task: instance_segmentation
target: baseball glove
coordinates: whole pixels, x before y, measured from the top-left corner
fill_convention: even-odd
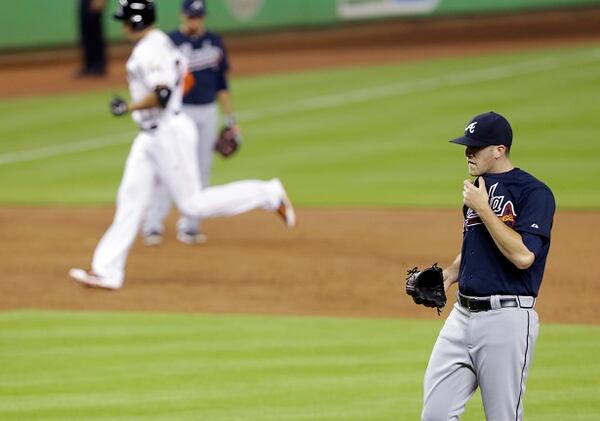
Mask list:
[[[237,130],[235,127],[228,127],[226,126],[222,128],[220,133],[215,144],[215,151],[219,153],[224,157],[228,157],[234,154],[239,148],[241,143],[241,139]]]
[[[442,269],[435,262],[432,266],[420,271],[415,267],[407,272],[406,285],[406,293],[411,296],[416,304],[422,305],[429,307],[436,308],[439,315],[446,302],[446,297],[444,288],[443,273]]]

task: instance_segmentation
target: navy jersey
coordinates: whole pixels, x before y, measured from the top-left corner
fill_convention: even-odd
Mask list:
[[[227,54],[222,41],[218,35],[210,32],[206,32],[200,37],[190,37],[184,34],[181,31],[177,30],[170,33],[169,36],[187,58],[189,62],[189,69],[193,74],[196,83],[183,99],[183,104],[194,104],[198,105],[214,103],[219,91],[228,89],[227,74],[229,67]]]
[[[515,168],[510,171],[498,174],[487,174],[483,176],[488,192],[490,206],[501,221],[522,235],[524,244],[535,254],[535,261],[529,269],[521,270],[512,264],[499,250],[485,226],[475,211],[464,206],[464,229],[459,279],[459,288],[462,294],[472,296],[515,295],[538,296],[550,245],[551,231],[555,209],[555,201],[552,193],[548,187],[527,172]]]

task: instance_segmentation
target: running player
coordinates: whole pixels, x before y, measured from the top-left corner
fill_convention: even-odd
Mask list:
[[[109,289],[119,289],[123,286],[125,264],[131,246],[139,230],[143,214],[151,197],[154,181],[157,177],[164,183],[182,213],[199,218],[236,215],[259,207],[279,214],[290,228],[295,225],[295,215],[282,184],[277,178],[270,181],[243,181],[201,189],[196,150],[197,129],[192,120],[181,111],[182,93],[182,81],[186,69],[185,59],[166,34],[154,28],[155,6],[153,0],[120,0],[114,18],[123,22],[125,36],[136,44],[126,65],[132,102],[117,98],[111,102],[111,112],[119,117],[130,112],[140,131],[134,141],[128,157],[118,193],[115,216],[112,224],[97,246],[93,258],[91,270],[71,269],[69,273],[74,280],[85,285]]]

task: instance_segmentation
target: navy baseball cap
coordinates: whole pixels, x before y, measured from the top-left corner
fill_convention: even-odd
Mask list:
[[[507,119],[501,115],[491,111],[486,113],[480,114],[474,117],[465,128],[463,136],[449,141],[458,144],[474,147],[484,147],[492,145],[503,145],[509,147],[512,145],[512,140],[513,136],[512,129]]]
[[[182,4],[182,10],[184,14],[190,17],[201,17],[205,16],[206,12],[206,5],[204,0],[184,0]]]

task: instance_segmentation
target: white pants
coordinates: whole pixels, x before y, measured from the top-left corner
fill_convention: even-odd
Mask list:
[[[197,139],[196,152],[199,168],[199,175],[202,188],[209,186],[218,127],[218,108],[216,103],[204,105],[184,105],[183,111],[195,122],[198,134]],[[173,199],[170,194],[165,183],[157,178],[154,190],[145,215],[142,230],[145,234],[164,231],[164,220],[170,211]],[[177,225],[177,230],[181,232],[194,232],[201,229],[201,219],[190,215],[182,214]]]
[[[151,197],[156,179],[162,180],[181,212],[194,217],[203,218],[234,215],[258,208],[274,211],[279,205],[284,193],[279,180],[263,181],[242,181],[209,188],[201,189],[196,152],[196,128],[188,116],[182,114],[165,117],[157,129],[151,132],[140,132],[134,141],[126,163],[123,177],[118,191],[115,216],[112,224],[99,242],[93,257],[92,269],[114,287],[120,287],[124,279],[124,269],[129,250],[137,234],[146,208]]]
[[[456,303],[441,331],[432,352],[424,379],[424,399],[422,421],[436,421],[459,420],[467,402],[479,385],[487,421],[523,420],[523,396],[525,389],[525,384],[539,330],[539,320],[535,309],[504,308],[482,312],[471,312]]]

